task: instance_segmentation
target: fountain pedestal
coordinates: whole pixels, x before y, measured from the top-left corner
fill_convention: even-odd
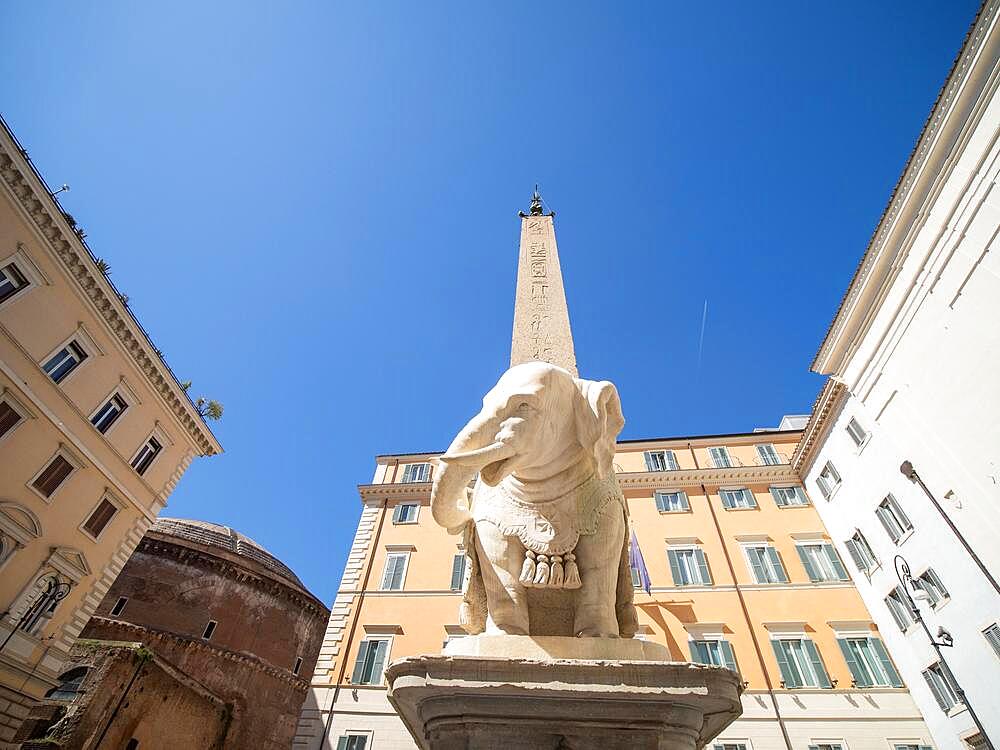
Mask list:
[[[422,750],[699,750],[741,714],[739,675],[725,668],[670,661],[665,647],[638,640],[516,636],[477,636],[455,640],[442,654],[408,657],[392,663],[386,671],[390,700]]]

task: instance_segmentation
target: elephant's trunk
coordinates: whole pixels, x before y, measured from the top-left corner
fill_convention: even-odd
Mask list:
[[[514,455],[514,448],[493,440],[499,428],[499,419],[496,415],[480,414],[473,418],[462,430],[445,453],[437,459],[431,498],[432,515],[437,523],[456,533],[472,517],[466,495],[467,485],[477,472],[492,464],[498,463]]]

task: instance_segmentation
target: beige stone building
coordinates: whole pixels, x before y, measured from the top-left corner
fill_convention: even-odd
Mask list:
[[[0,132],[0,644],[0,748],[6,745],[32,702],[57,685],[63,661],[85,624],[194,457],[218,454],[222,448],[123,298],[105,274],[70,217],[62,210],[4,122]]]

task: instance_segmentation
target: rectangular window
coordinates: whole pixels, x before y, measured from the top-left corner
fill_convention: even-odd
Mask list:
[[[403,483],[417,483],[429,481],[430,469],[429,463],[418,463],[405,465],[402,480]]]
[[[940,578],[932,568],[929,568],[914,579],[914,583],[929,596],[931,607],[937,608],[942,603],[951,597]]]
[[[881,640],[877,638],[868,637],[856,638],[837,638],[843,655],[853,677],[853,686],[862,688],[877,687],[902,687],[902,682]]]
[[[8,299],[12,297],[28,285],[28,281],[25,276],[14,263],[9,263],[0,268],[0,303],[4,302]]]
[[[12,430],[21,422],[23,418],[20,412],[14,408],[12,404],[5,400],[0,400],[0,439]]]
[[[155,436],[151,436],[143,445],[132,460],[131,465],[140,476],[143,475],[161,451],[162,445]]]
[[[811,582],[844,581],[850,579],[835,549],[830,543],[822,543],[800,544],[796,546],[797,552]]]
[[[84,524],[84,530],[95,539],[97,539],[118,511],[118,507],[106,498],[104,498],[90,516]]]
[[[202,638],[209,641],[212,637],[216,629],[218,623],[213,620],[209,620],[205,627],[203,633]]]
[[[642,583],[640,571],[637,567],[631,566],[630,567],[633,588],[638,589],[642,588]]]
[[[960,702],[943,668],[940,663],[935,663],[922,672],[925,680],[941,710],[947,713]]]
[[[105,434],[128,407],[127,403],[120,395],[116,393],[92,416],[91,422],[100,433]]]
[[[748,744],[744,742],[728,742],[725,741],[713,744],[713,750],[748,750]]]
[[[670,450],[664,450],[660,451],[644,451],[644,458],[647,472],[654,472],[675,471],[679,469],[674,451]]]
[[[745,509],[756,508],[757,504],[754,496],[750,490],[746,488],[740,488],[738,489],[720,489],[720,496],[724,508],[729,509]]]
[[[690,646],[692,661],[696,663],[726,667],[738,672],[732,648],[728,641],[724,639],[713,639],[711,640],[691,640]]]
[[[852,559],[861,572],[869,573],[878,566],[878,561],[872,549],[864,536],[860,531],[856,531],[852,538],[845,542]]]
[[[368,735],[360,734],[348,734],[338,738],[337,746],[336,750],[367,750]]]
[[[655,496],[656,508],[662,513],[671,512],[680,512],[689,510],[689,501],[687,495],[682,491],[671,492],[663,491],[656,491]]]
[[[851,418],[846,427],[846,430],[852,440],[858,448],[862,447],[868,440],[870,435],[860,424],[855,418]]]
[[[466,556],[463,552],[455,555],[453,559],[451,582],[450,589],[457,591],[462,590],[464,586],[466,567]]]
[[[298,675],[300,671],[303,661],[302,657],[296,657],[292,671],[293,675]]]
[[[762,465],[777,465],[788,462],[783,460],[776,450],[773,444],[758,444],[756,449]]]
[[[782,685],[786,688],[815,687],[829,689],[832,685],[815,644],[809,638],[784,638],[771,641],[783,680]]]
[[[110,616],[115,617],[121,615],[127,603],[128,599],[127,597],[119,597],[115,604],[110,611]]]
[[[712,585],[712,580],[704,553],[701,549],[693,548],[680,548],[678,549],[668,549],[668,559],[674,584],[678,586],[695,585]]]
[[[893,496],[889,493],[876,509],[876,514],[888,534],[894,543],[898,543],[903,536],[912,528],[912,524]]]
[[[824,497],[829,500],[840,485],[842,480],[839,474],[834,466],[831,462],[827,462],[817,478],[817,484]]]
[[[386,558],[386,562],[380,588],[383,590],[401,590],[403,587],[403,582],[408,561],[409,553],[389,553]]]
[[[998,657],[1000,657],[1000,624],[995,623],[983,631],[983,635]]]
[[[727,448],[723,446],[724,447],[713,447],[709,448],[709,451],[711,459],[715,468],[732,468],[733,465]]]
[[[419,509],[419,503],[401,503],[395,507],[392,520],[394,524],[401,524],[416,523]]]
[[[885,602],[897,625],[904,632],[916,621],[906,593],[898,584],[889,594],[886,598]]]
[[[782,507],[809,506],[809,501],[802,487],[770,487],[770,492],[777,506]]]
[[[382,683],[383,672],[390,643],[389,639],[377,638],[365,639],[360,645],[357,659],[351,681],[353,684],[374,685]]]
[[[745,552],[756,583],[760,584],[777,583],[787,583],[788,579],[777,550],[769,544],[745,546]]]
[[[75,468],[63,455],[56,455],[48,465],[32,482],[32,487],[46,498],[50,498],[58,488],[69,476]]]
[[[57,383],[61,382],[87,358],[87,354],[81,346],[75,341],[71,341],[53,355],[43,366],[43,370]]]
[[[928,745],[922,745],[911,743],[893,743],[893,750],[934,750],[932,746]]]
[[[808,745],[808,750],[844,750],[844,745],[841,743],[834,743],[827,742],[823,743],[816,743]]]

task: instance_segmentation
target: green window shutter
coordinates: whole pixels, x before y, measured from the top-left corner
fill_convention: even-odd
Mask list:
[[[393,512],[392,523],[399,523],[402,511],[403,505],[396,505]],[[404,477],[404,483],[406,480]]]
[[[774,547],[767,546],[767,553],[776,574],[778,578],[778,582],[787,583],[788,579],[777,551]]]
[[[459,590],[462,588],[465,569],[465,555],[463,553],[454,555],[451,580],[451,590]]]
[[[832,687],[831,683],[818,651],[815,645],[811,639],[803,639],[803,644],[808,654],[818,678],[819,686],[824,688],[828,688]]]
[[[361,684],[363,677],[365,663],[368,655],[368,651],[372,644],[370,641],[364,641],[360,644],[355,667],[350,681],[354,684]]]
[[[747,507],[756,508],[757,506],[756,498],[753,492],[748,488],[742,490],[743,495],[748,501]]]
[[[644,454],[644,459],[647,472],[657,471],[653,463],[651,455],[649,451],[645,451]]]
[[[837,641],[840,648],[857,687],[862,688],[873,686],[866,672],[860,668],[847,640],[839,637]]]
[[[768,580],[767,574],[763,564],[762,554],[759,548],[747,548],[746,553],[749,560],[757,583],[766,583]]]
[[[796,544],[796,549],[802,563],[811,582],[816,582],[822,579],[821,577],[813,564],[806,551],[802,546]]]
[[[771,644],[786,688],[792,688],[801,687],[801,682],[791,668],[788,655],[785,651],[784,644],[780,641],[772,640]]]
[[[770,488],[770,492],[775,503],[779,507],[785,507],[787,504],[787,500],[784,494],[780,488],[775,488]]]
[[[689,500],[685,492],[681,491],[678,494],[680,505],[683,510],[690,510]]]
[[[839,556],[832,544],[827,543],[822,546],[831,564],[840,580],[849,580],[849,576],[839,557]]]
[[[860,571],[866,571],[867,569],[863,559],[858,551],[856,542],[852,539],[848,539],[845,544],[853,561]]]
[[[903,687],[903,683],[880,638],[869,638],[870,643],[881,663],[893,687]]]
[[[657,510],[661,512],[664,512],[668,510],[665,493],[656,492],[655,499]]]
[[[733,650],[730,644],[727,640],[720,640],[719,644],[722,654],[725,666],[735,672],[738,672],[736,664]]]
[[[701,641],[690,641],[690,648],[693,662],[701,664],[711,664],[707,649],[707,645]]]
[[[371,674],[372,684],[378,685],[382,683],[384,666],[389,642],[388,640],[380,640],[373,642],[376,644],[372,670]]]
[[[672,550],[668,550],[668,558],[672,577],[675,585],[683,585],[683,579],[677,557],[676,551]]]
[[[809,503],[808,499],[802,487],[795,487],[794,489],[799,501],[803,505],[808,505]]]
[[[728,509],[732,509],[734,506],[731,493],[728,491],[720,491],[721,500],[724,508]]]
[[[705,553],[700,549],[695,549],[695,557],[698,567],[702,584],[708,585],[712,585],[712,578],[708,568]]]
[[[633,588],[638,589],[641,587],[641,583],[640,574],[637,568],[633,567],[630,567]]]
[[[347,750],[349,737],[343,736],[337,739],[337,750]]]

